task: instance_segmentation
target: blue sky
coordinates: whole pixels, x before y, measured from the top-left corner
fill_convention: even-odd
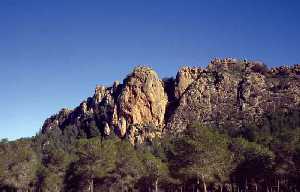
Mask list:
[[[114,80],[122,80],[132,69],[136,64],[147,64],[153,67],[162,77],[175,76],[179,67],[183,65],[206,66],[210,59],[216,56],[221,57],[229,56],[233,57],[263,60],[269,66],[300,63],[300,1],[294,0],[118,0],[0,0],[0,107],[0,138],[6,138],[13,139],[35,135],[39,130],[44,120],[49,116],[64,107],[73,108],[86,98],[92,95],[96,84],[111,85]]]

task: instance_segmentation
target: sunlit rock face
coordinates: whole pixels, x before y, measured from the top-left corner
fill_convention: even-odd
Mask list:
[[[127,77],[124,81],[123,88],[118,98],[117,102],[118,110],[118,115],[119,119],[122,123],[120,132],[121,132],[122,137],[126,132],[128,125],[133,124],[152,124],[155,126],[163,128],[164,124],[164,116],[168,100],[162,83],[155,71],[148,67],[137,67],[132,74]]]
[[[142,132],[143,125],[150,125],[156,127],[155,133],[146,135],[153,137],[161,133],[165,124],[164,119],[166,108],[168,101],[167,95],[164,89],[163,83],[160,79],[155,71],[149,67],[136,67],[131,74],[129,74],[122,84],[115,82],[112,87],[97,86],[95,90],[94,96],[81,103],[78,107],[73,110],[55,115],[46,120],[43,126],[43,132],[47,132],[54,127],[62,130],[69,125],[74,125],[79,129],[89,129],[91,122],[95,122],[96,126],[103,135],[109,135],[112,129],[115,133],[115,134],[121,137],[125,137],[131,125],[139,126],[139,131]],[[130,135],[136,135],[139,134],[134,131],[138,129],[130,129]],[[139,138],[139,140],[144,140],[144,138]]]
[[[123,83],[114,82],[112,87],[97,86],[94,95],[72,110],[64,109],[46,120],[42,128],[42,134],[56,129],[63,133],[71,128],[77,137],[107,136],[113,134],[126,139],[133,143],[142,143],[164,133],[169,134],[182,131],[189,124],[196,122],[208,124],[214,127],[224,128],[229,127],[238,129],[250,122],[261,127],[265,118],[269,113],[288,110],[294,108],[299,108],[300,98],[300,64],[289,67],[281,67],[269,69],[261,62],[257,62],[229,58],[225,59],[213,59],[206,68],[196,67],[182,67],[178,72],[175,79],[170,81],[162,81],[154,70],[149,67],[141,66],[137,67],[124,79]]]
[[[182,67],[178,72],[176,77],[176,81],[175,92],[174,94],[177,99],[179,99],[187,88],[189,87],[189,85],[198,79],[200,75],[204,72],[204,69],[196,67]]]
[[[254,62],[244,61],[228,58],[226,59],[217,59],[211,62],[206,69],[193,70],[193,75],[190,75],[190,68],[182,68],[177,75],[177,87],[179,99],[178,106],[174,111],[167,125],[167,130],[176,131],[180,131],[185,128],[189,123],[198,122],[206,123],[215,127],[229,127],[240,128],[249,122],[253,123],[257,126],[262,126],[265,116],[272,112],[288,110],[292,108],[299,108],[300,88],[299,65],[288,67],[280,67],[269,70],[260,62]]]

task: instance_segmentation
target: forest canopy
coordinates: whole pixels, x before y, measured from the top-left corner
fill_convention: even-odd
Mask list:
[[[264,191],[278,190],[283,191],[300,191],[300,136],[299,115],[296,111],[287,116],[280,114],[270,114],[267,123],[268,127],[262,130],[255,127],[249,127],[238,135],[233,136],[223,128],[219,129],[196,123],[189,126],[180,133],[160,137],[141,144],[132,145],[127,139],[123,139],[113,136],[96,136],[89,138],[75,138],[70,131],[63,135],[54,130],[45,134],[39,134],[33,138],[10,141],[3,139],[0,143],[0,191],[91,191],[219,191],[239,191],[243,190]]]

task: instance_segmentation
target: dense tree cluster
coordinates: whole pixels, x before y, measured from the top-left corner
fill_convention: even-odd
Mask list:
[[[133,146],[126,139],[122,139],[112,136],[104,136],[98,135],[76,138],[72,127],[68,127],[62,132],[54,130],[44,134],[39,134],[32,138],[13,141],[1,140],[0,145],[0,191],[37,192],[83,191],[90,192],[103,191],[118,192],[143,191],[147,192],[158,191],[190,191],[194,192],[227,191],[295,192],[300,190],[300,115],[299,110],[292,110],[268,115],[263,126],[259,128],[254,126],[250,123],[237,133],[233,134],[230,127],[219,129],[199,124],[190,125],[183,132],[164,136],[145,143]]]

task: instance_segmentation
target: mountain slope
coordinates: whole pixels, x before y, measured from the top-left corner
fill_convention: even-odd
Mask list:
[[[261,129],[268,119],[269,114],[280,112],[286,112],[299,108],[300,96],[300,64],[289,67],[281,67],[269,69],[261,62],[243,61],[236,59],[228,58],[212,60],[207,68],[193,67],[184,67],[179,70],[175,79],[160,79],[155,71],[149,67],[141,66],[135,68],[124,80],[122,84],[115,82],[112,87],[97,86],[94,95],[83,102],[73,110],[63,109],[57,114],[47,119],[42,128],[43,133],[59,129],[63,133],[66,127],[71,126],[77,137],[91,137],[99,135],[103,136],[112,134],[129,139],[131,143],[140,143],[165,133],[179,132],[185,129],[187,125],[197,122],[201,122],[219,128],[231,127],[230,134],[239,134],[250,123]]]

